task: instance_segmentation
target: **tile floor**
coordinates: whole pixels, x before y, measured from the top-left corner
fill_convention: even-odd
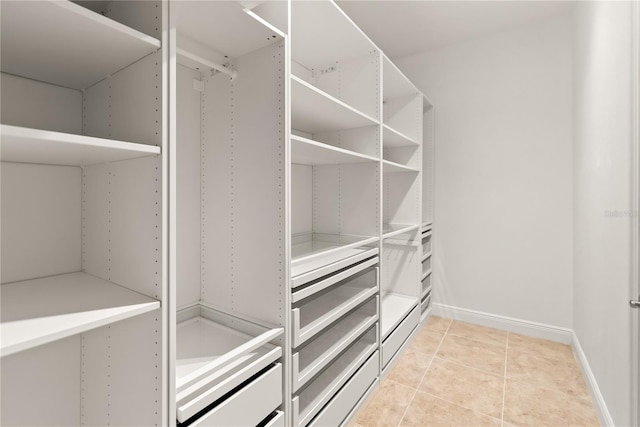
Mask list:
[[[446,426],[598,426],[599,422],[587,388],[570,346],[437,317],[431,317],[395,366],[351,422],[352,427]]]

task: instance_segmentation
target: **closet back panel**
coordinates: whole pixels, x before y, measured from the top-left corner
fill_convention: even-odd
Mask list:
[[[162,119],[161,88],[162,83],[161,70],[162,60],[161,51],[156,51],[89,88],[85,92],[83,102],[83,124],[84,134],[92,136],[115,139],[151,145],[161,145],[162,131],[161,127]]]
[[[286,62],[284,41],[252,52],[234,61],[240,77],[231,82],[228,76],[218,74],[206,80],[205,87],[205,102],[202,108],[204,121],[203,174],[203,299],[243,315],[279,325],[284,325],[283,302],[286,282],[285,259],[286,228],[285,223],[285,137],[285,66]]]
[[[303,165],[293,164],[291,170],[291,207],[292,235],[313,233],[313,167],[308,165]]]
[[[419,192],[420,184],[420,175],[416,173],[388,173],[384,175],[384,191],[383,195],[384,205],[384,223],[414,224],[418,224],[420,220],[420,196]]]
[[[200,98],[201,93],[193,88],[193,81],[201,78],[199,72],[178,64],[176,81],[177,87],[177,129],[177,159],[177,217],[176,221],[177,229],[176,253],[177,273],[177,308],[200,300],[201,279],[200,275],[201,263],[200,255],[201,235],[200,200],[200,183],[201,179],[200,156],[201,149],[200,142],[201,117]]]
[[[380,286],[381,292],[392,292],[414,297],[419,297],[420,277],[420,270],[421,266],[419,259],[418,246],[411,246],[407,245],[383,243],[381,258],[381,262],[385,268],[381,268],[381,279]]]
[[[79,367],[81,363],[80,336],[76,335],[0,359],[1,379],[1,409],[0,424],[4,426],[30,425],[35,426],[62,426],[81,425],[81,373]]]
[[[72,272],[81,270],[81,169],[77,167],[39,165],[1,162],[1,214],[2,222],[1,245],[2,255],[1,259],[2,283],[6,283],[52,275]]]
[[[384,123],[411,138],[415,140],[419,140],[422,131],[420,124],[422,113],[422,98],[416,94],[407,96],[385,99],[383,109]]]
[[[121,285],[156,299],[162,299],[161,263],[161,226],[162,214],[160,170],[162,161],[158,156],[137,159],[84,167],[83,177],[83,225],[82,229],[83,247],[83,267],[86,272]]]
[[[0,109],[2,113],[1,120],[3,124],[77,134],[82,132],[82,92],[61,87],[0,72],[0,85],[2,92]]]
[[[380,157],[380,127],[376,125],[357,128],[355,128],[331,132],[323,132],[314,134],[313,139],[338,147],[376,158]]]
[[[152,426],[162,424],[162,403],[161,399],[162,379],[161,373],[162,359],[162,342],[159,328],[160,320],[160,312],[157,311],[90,331],[82,335],[82,364],[81,368],[82,404],[82,425],[111,425]]]

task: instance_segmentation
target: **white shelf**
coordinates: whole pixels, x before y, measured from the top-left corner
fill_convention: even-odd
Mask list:
[[[424,254],[423,255],[421,259],[421,261],[425,261],[428,258],[432,256],[432,251],[430,251]]]
[[[385,56],[383,60],[383,99],[403,97],[421,93],[400,70]]]
[[[392,293],[381,293],[381,311],[380,315],[381,321],[381,333],[383,341],[389,334],[419,302],[418,297],[411,297],[404,295]]]
[[[8,73],[75,89],[84,89],[92,85],[160,48],[160,41],[69,1],[2,1],[1,30],[2,71]]]
[[[291,153],[292,163],[296,164],[313,165],[340,164],[345,164],[371,162],[377,162],[377,158],[361,154],[299,136],[291,135]]]
[[[383,160],[383,173],[416,173],[420,172],[417,169],[406,166],[386,160]]]
[[[302,426],[307,424],[348,380],[376,349],[377,343],[377,332],[374,327],[365,334],[337,359],[297,396],[293,398],[294,416],[294,425]]]
[[[378,124],[376,120],[317,88],[296,76],[291,75],[291,118],[292,128],[313,134],[314,133],[349,129]]]
[[[419,226],[414,224],[415,225],[405,224],[383,224],[383,239],[411,232],[417,230]]]
[[[419,146],[419,142],[394,129],[387,124],[383,124],[383,146],[386,148],[392,147]]]
[[[1,157],[3,161],[46,164],[81,166],[136,158],[160,154],[160,147],[64,133],[5,125],[0,125],[0,136],[2,140],[1,151]]]
[[[291,276],[295,277],[332,264],[353,256],[364,253],[372,249],[364,246],[373,244],[379,240],[378,237],[366,236],[338,235],[316,234],[301,236],[294,236],[292,239],[291,260]]]
[[[117,285],[82,272],[72,273],[0,285],[1,303],[1,355],[5,356],[119,321],[149,312],[160,308],[160,302]]]
[[[432,273],[432,269],[431,268],[426,271],[422,273],[421,277],[421,281],[423,280]]]

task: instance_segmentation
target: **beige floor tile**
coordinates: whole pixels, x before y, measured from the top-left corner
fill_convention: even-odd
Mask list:
[[[503,398],[504,377],[495,375],[443,359],[435,358],[428,370],[427,374],[419,386],[419,390],[472,410],[476,412],[497,418],[501,418]]]
[[[575,360],[571,347],[568,345],[551,341],[538,338],[529,337],[517,334],[509,333],[508,344],[508,348],[522,352],[528,352],[559,360]]]
[[[528,425],[535,426],[595,426],[599,425],[593,405],[589,399],[573,396],[560,392],[525,383],[507,380],[505,399],[504,418],[505,422],[524,426]]]
[[[457,321],[453,321],[448,329],[447,334],[459,336],[469,339],[471,339],[492,344],[499,346],[506,346],[508,333],[506,332],[491,328]]]
[[[569,360],[565,358],[561,359],[552,358],[527,351],[514,350],[509,346],[507,358],[507,378],[536,385],[543,387],[560,391],[567,393],[573,396],[581,397],[588,396],[588,391],[580,369],[574,359]]]
[[[436,351],[441,342],[445,332],[433,332],[423,327],[417,334],[414,340],[411,344],[408,349],[413,351],[431,355],[435,354]]]
[[[399,426],[418,426],[422,427],[427,426],[501,426],[500,420],[492,418],[443,400],[423,392],[418,391]]]
[[[435,316],[431,316],[425,324],[423,328],[432,332],[446,332],[448,328],[452,321],[451,319],[446,319],[441,317]]]
[[[409,348],[401,357],[397,364],[393,368],[388,377],[388,379],[413,388],[417,388],[430,363],[433,356],[429,354],[418,352]]]
[[[358,415],[356,421],[359,425],[370,427],[378,426],[382,427],[397,426],[410,402],[415,391],[414,389],[388,379],[383,381],[379,388],[369,400],[364,408]]]
[[[465,338],[447,334],[437,353],[437,357],[454,361],[498,375],[504,375],[504,371],[505,355],[506,349],[501,347]]]

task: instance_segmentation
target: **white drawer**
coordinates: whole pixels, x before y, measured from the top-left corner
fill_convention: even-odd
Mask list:
[[[292,331],[293,347],[296,348],[321,332],[330,325],[373,296],[377,293],[378,273],[378,267],[371,267],[348,278],[329,289],[296,303],[296,307],[292,309]]]
[[[387,338],[382,345],[382,352],[383,366],[386,366],[414,329],[419,324],[420,318],[420,309],[416,306],[392,333]]]
[[[267,422],[264,426],[265,427],[285,427],[285,421],[284,412],[282,411],[276,411],[276,416]]]
[[[431,294],[429,293],[426,298],[423,299],[421,303],[421,313],[423,313],[427,310],[430,305],[431,299]]]
[[[423,256],[422,259],[424,259],[431,255],[432,249],[432,237],[430,233],[427,235],[422,237],[421,244],[422,242],[422,252]]]
[[[425,277],[423,278],[421,284],[422,284],[421,297],[423,299],[425,298],[427,294],[431,291],[431,280],[432,274],[430,273]]]
[[[379,353],[377,350],[365,364],[334,397],[324,408],[309,425],[311,427],[333,427],[341,425],[345,419],[362,398],[378,376],[379,364]]]
[[[282,404],[283,397],[282,385],[283,381],[282,370],[282,364],[278,363],[266,372],[199,418],[193,422],[190,426],[255,426]]]
[[[432,264],[432,260],[430,256],[422,261],[422,270],[423,276],[421,277],[424,277],[430,273],[431,272]]]

